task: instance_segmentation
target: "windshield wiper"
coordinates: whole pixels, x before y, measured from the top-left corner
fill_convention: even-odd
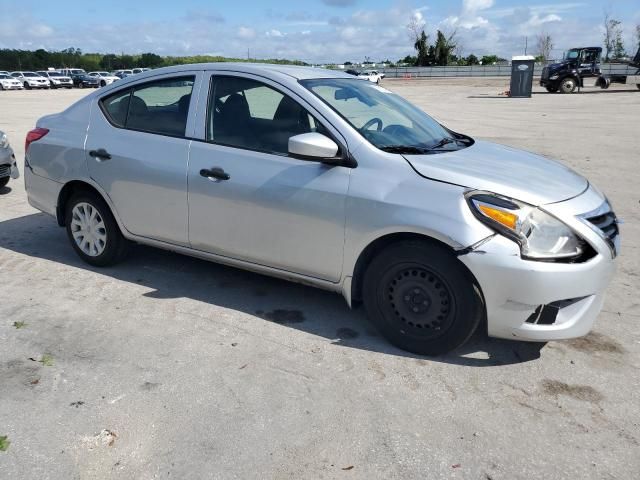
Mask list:
[[[430,146],[425,150],[430,151],[437,150],[448,144],[455,143],[455,140],[447,137],[444,137],[438,142],[433,145]]]
[[[406,145],[385,145],[378,147],[379,149],[389,153],[408,154],[422,154],[429,151],[429,148],[412,146]]]

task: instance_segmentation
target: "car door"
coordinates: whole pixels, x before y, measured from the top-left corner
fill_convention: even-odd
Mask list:
[[[197,85],[198,72],[181,74],[141,83],[117,91],[97,100],[92,109],[90,126],[86,144],[86,151],[89,174],[102,188],[110,198],[123,224],[128,231],[136,235],[184,246],[188,245],[187,171],[189,140],[186,135],[192,94]]]
[[[288,156],[288,138],[294,135],[314,131],[332,135],[344,145],[344,141],[335,131],[316,120],[318,116],[309,113],[310,107],[283,87],[260,77],[245,75],[215,75],[211,76],[209,89],[203,87],[199,105],[205,106],[198,116],[198,125],[203,127],[200,141],[194,141],[191,146],[189,168],[189,240],[193,248],[294,273],[337,282],[341,276],[345,222],[345,203],[351,170],[345,167],[328,165],[315,161],[305,161]]]

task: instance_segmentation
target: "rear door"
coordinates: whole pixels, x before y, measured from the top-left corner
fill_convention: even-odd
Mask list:
[[[91,121],[86,144],[86,151],[89,174],[109,196],[121,220],[128,231],[136,235],[180,245],[188,245],[187,171],[189,142],[186,133],[189,127],[189,114],[199,75],[196,71],[154,80],[150,80],[118,91],[98,100],[92,108]]]
[[[345,204],[351,169],[293,158],[288,155],[288,139],[292,136],[313,131],[333,136],[340,143],[347,144],[330,125],[321,123],[308,105],[281,86],[259,76],[225,74],[212,76],[207,89],[203,86],[199,104],[207,109],[199,111],[197,128],[204,127],[201,141],[192,142],[189,166],[189,221],[190,241],[193,248],[278,269],[336,282],[340,278],[343,254],[345,219]],[[206,173],[216,168],[222,179],[207,177]]]

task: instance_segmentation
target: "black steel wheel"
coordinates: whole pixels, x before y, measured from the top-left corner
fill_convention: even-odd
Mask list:
[[[403,350],[426,355],[438,355],[454,349],[461,345],[473,334],[484,314],[482,297],[470,272],[447,248],[434,242],[407,241],[395,244],[387,248],[374,258],[366,271],[363,286],[363,298],[369,319],[389,341]]]

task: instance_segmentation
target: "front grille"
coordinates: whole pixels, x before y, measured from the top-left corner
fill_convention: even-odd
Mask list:
[[[548,79],[549,73],[549,67],[545,66],[542,71],[541,78],[544,80]]]
[[[10,165],[5,165],[0,165],[0,178],[2,178],[6,177],[10,175]]]
[[[605,204],[603,209],[595,215],[586,217],[585,220],[595,227],[596,229],[600,231],[607,240],[615,256],[617,253],[615,247],[615,239],[619,234],[618,221],[614,212],[610,209],[608,204]]]

